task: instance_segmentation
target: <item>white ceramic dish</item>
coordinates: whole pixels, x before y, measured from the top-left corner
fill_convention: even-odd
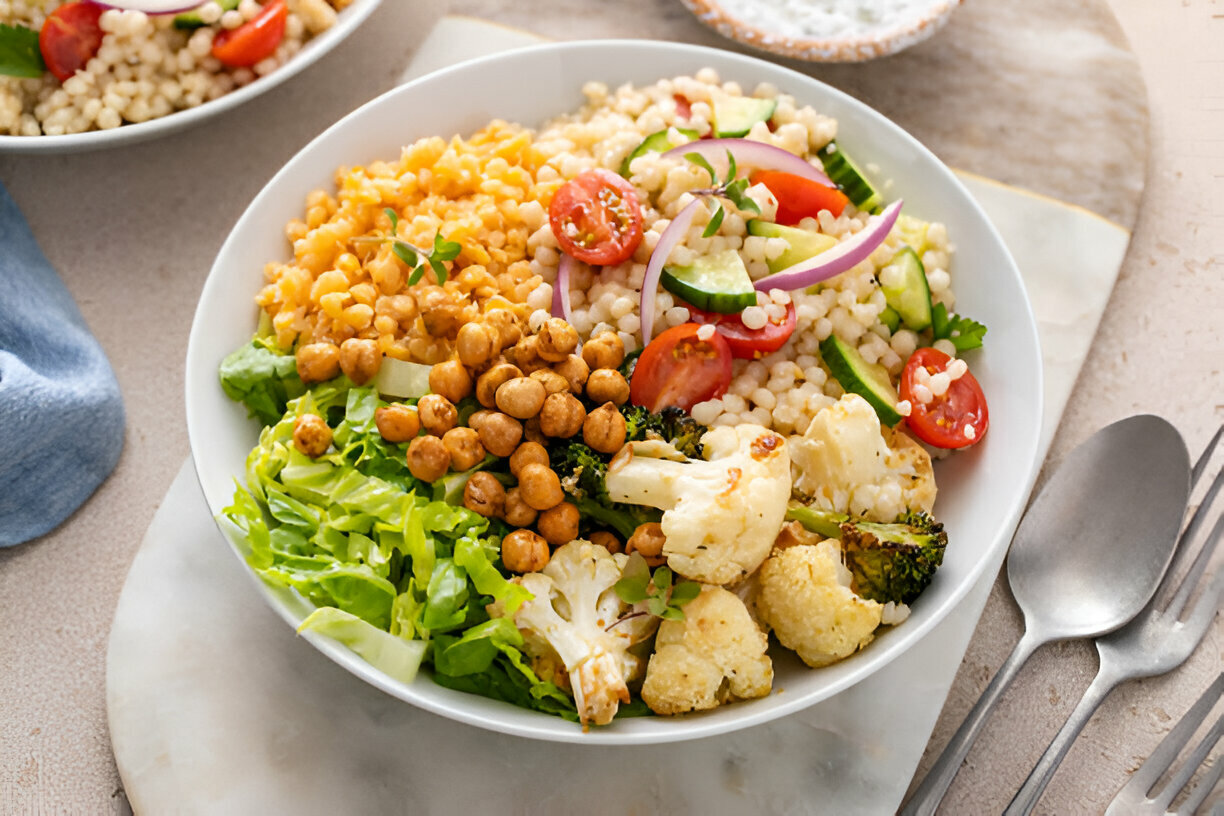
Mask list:
[[[930,37],[944,25],[961,0],[919,0],[901,13],[888,15],[861,30],[841,35],[812,36],[796,33],[792,27],[795,14],[768,0],[756,0],[738,8],[724,0],[682,0],[683,4],[703,23],[728,38],[777,55],[813,62],[860,62],[897,53]],[[827,5],[817,0],[806,0],[811,7],[820,8]]]
[[[309,144],[273,178],[242,215],[220,252],[203,290],[190,336],[186,377],[187,427],[200,481],[214,516],[229,504],[247,454],[257,441],[257,425],[219,389],[216,368],[225,355],[249,339],[258,318],[252,299],[261,283],[264,260],[287,256],[283,224],[300,213],[308,191],[331,184],[335,168],[397,155],[403,144],[422,136],[472,132],[497,116],[531,125],[579,107],[583,80],[644,83],[710,66],[748,88],[764,80],[840,120],[839,140],[863,161],[878,165],[891,195],[905,194],[907,211],[944,221],[958,249],[953,266],[960,309],[990,326],[986,346],[973,360],[974,370],[990,400],[992,433],[980,445],[939,465],[939,518],[946,524],[951,541],[943,567],[905,624],[883,634],[864,651],[834,666],[812,671],[775,649],[776,689],[769,697],[681,718],[631,718],[585,734],[573,723],[437,686],[424,675],[410,686],[391,680],[330,639],[307,634],[314,645],[353,674],[399,698],[456,720],[525,737],[596,744],[634,744],[698,738],[766,722],[825,699],[870,675],[913,645],[958,604],[992,556],[1007,546],[1035,476],[1042,401],[1041,361],[1035,324],[1017,268],[988,219],[951,172],[913,138],[879,114],[842,93],[802,75],[752,58],[705,48],[647,41],[595,41],[543,45],[464,63],[397,88],[346,117]],[[295,627],[313,608],[293,592],[265,585],[251,575],[277,613]],[[221,525],[237,551],[233,530]]]
[[[350,6],[339,13],[336,24],[304,44],[298,53],[275,71],[225,95],[197,106],[141,123],[124,125],[114,129],[62,135],[18,136],[0,135],[0,153],[15,154],[54,154],[82,152],[130,145],[175,133],[206,121],[238,106],[279,85],[315,62],[338,45],[369,17],[384,0],[355,0]]]

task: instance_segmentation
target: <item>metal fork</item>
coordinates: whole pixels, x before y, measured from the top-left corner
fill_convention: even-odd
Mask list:
[[[1164,814],[1209,755],[1224,731],[1224,713],[1217,719],[1207,734],[1187,757],[1184,764],[1158,793],[1149,798],[1149,792],[1167,770],[1213,708],[1219,701],[1224,690],[1224,672],[1214,682],[1165,737],[1149,757],[1120,790],[1108,807],[1104,816],[1156,816]],[[1174,816],[1192,816],[1212,792],[1224,771],[1224,756],[1218,756],[1181,803]]]
[[[1187,612],[1187,603],[1199,583],[1216,547],[1224,533],[1224,511],[1220,514],[1197,555],[1193,551],[1193,542],[1204,525],[1212,504],[1224,485],[1224,469],[1220,470],[1179,539],[1171,564],[1149,605],[1129,624],[1095,641],[1099,657],[1098,673],[1074,710],[1009,805],[1003,816],[1026,816],[1031,812],[1072,743],[1095,711],[1112,690],[1125,680],[1163,674],[1182,664],[1198,645],[1224,599],[1224,568],[1217,569],[1193,607]],[[1193,468],[1191,489],[1197,486],[1224,434],[1223,425],[1213,437]],[[1183,573],[1187,562],[1192,560],[1190,568]]]

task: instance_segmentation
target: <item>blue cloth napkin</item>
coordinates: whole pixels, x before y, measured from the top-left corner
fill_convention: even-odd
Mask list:
[[[114,468],[124,444],[124,410],[118,385],[105,354],[88,329],[71,295],[40,249],[19,209],[0,183],[0,546],[9,546],[33,539],[52,530],[86,500]]]

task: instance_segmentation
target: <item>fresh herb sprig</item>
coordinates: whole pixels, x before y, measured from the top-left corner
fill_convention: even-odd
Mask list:
[[[737,166],[733,153],[727,150],[728,168],[725,178],[720,181],[717,172],[705,157],[695,152],[685,154],[684,158],[691,163],[700,167],[709,174],[712,187],[692,191],[694,195],[728,199],[740,210],[752,212],[759,215],[760,209],[756,202],[745,194],[751,182],[746,178],[736,179]],[[709,238],[717,232],[725,218],[725,210],[720,202],[717,202],[702,236]]]
[[[934,340],[949,339],[959,352],[982,347],[987,328],[984,324],[954,313],[948,314],[945,304],[939,303],[932,308],[932,332]]]
[[[384,208],[384,212],[391,221],[390,237],[369,237],[353,239],[358,242],[391,243],[393,253],[411,270],[408,279],[408,285],[416,285],[422,278],[427,266],[433,270],[439,284],[446,283],[448,274],[443,262],[452,261],[460,254],[462,247],[458,242],[450,241],[443,238],[440,231],[435,235],[432,250],[426,250],[395,237],[399,221],[398,215],[392,208]]]
[[[4,75],[22,78],[39,78],[46,72],[46,66],[40,51],[38,31],[22,26],[13,26],[0,23],[0,75]]]
[[[613,587],[619,598],[627,604],[640,604],[644,602],[646,606],[645,612],[638,612],[620,619],[616,623],[645,613],[666,620],[681,621],[685,618],[683,607],[699,595],[702,586],[696,582],[684,580],[673,582],[673,574],[667,566],[660,566],[652,574],[644,559],[639,556],[630,558],[619,581]]]

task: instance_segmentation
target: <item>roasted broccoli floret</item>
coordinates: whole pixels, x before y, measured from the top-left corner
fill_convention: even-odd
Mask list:
[[[669,442],[689,459],[701,459],[703,454],[700,438],[709,429],[692,419],[686,411],[674,406],[665,408],[659,413],[653,413],[640,406],[625,405],[620,409],[626,420],[626,441],[639,441],[652,438],[658,438]]]
[[[580,442],[572,441],[563,445],[553,445],[550,451],[550,464],[559,477],[569,500],[577,507],[582,517],[595,522],[595,526],[613,529],[623,540],[627,540],[641,524],[658,521],[662,514],[653,508],[613,502],[609,497],[606,486],[608,458]]]
[[[892,523],[882,523],[853,519],[843,514],[819,509],[792,502],[786,518],[798,521],[811,531],[828,538],[841,539],[844,562],[853,575],[852,588],[861,597],[880,602],[910,603],[929,585],[943,558],[948,539],[942,525],[925,512],[909,512]]]

